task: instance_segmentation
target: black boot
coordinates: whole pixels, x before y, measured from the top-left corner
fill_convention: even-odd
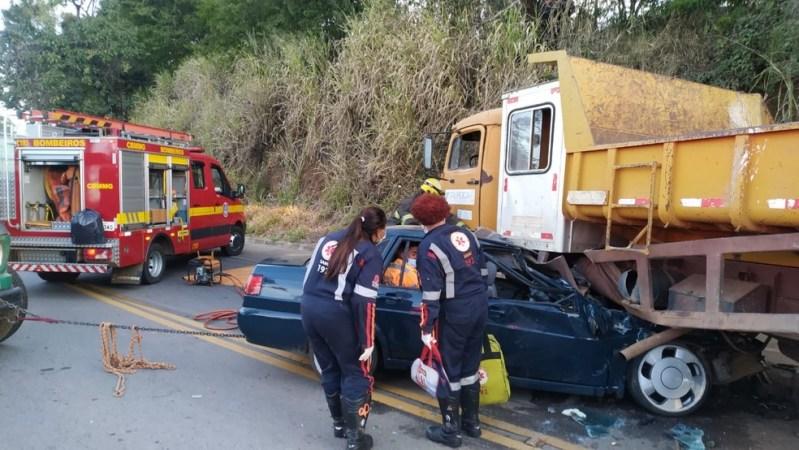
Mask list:
[[[479,383],[476,382],[462,387],[460,397],[462,410],[461,425],[461,430],[467,435],[474,438],[479,438],[481,435],[481,430],[479,418],[479,402],[480,392]]]
[[[447,398],[438,398],[439,405],[442,416],[442,426],[431,426],[427,428],[426,435],[429,440],[454,448],[460,447],[462,443],[462,437],[460,433],[460,420],[459,392],[455,392]]]
[[[345,430],[345,426],[342,409],[340,394],[338,393],[330,396],[326,395],[326,399],[333,421],[333,432],[335,437],[340,438],[346,438]]]
[[[346,449],[351,450],[367,450],[372,448],[373,442],[372,437],[364,432],[364,428],[369,411],[370,406],[369,401],[364,397],[357,399],[352,399],[342,398],[346,431],[347,444]]]

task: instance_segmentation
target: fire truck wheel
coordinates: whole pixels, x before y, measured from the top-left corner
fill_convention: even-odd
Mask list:
[[[15,333],[21,325],[24,314],[17,321],[11,318],[17,315],[9,309],[5,309],[0,311],[0,343]],[[8,271],[12,278],[12,285],[21,289],[20,296],[15,300],[9,300],[18,307],[25,309],[27,309],[28,303],[28,297],[26,288],[19,275],[10,269]]]
[[[159,282],[163,277],[165,270],[165,256],[163,248],[159,243],[154,243],[150,245],[144,265],[142,273],[142,282],[146,284],[154,284]]]
[[[42,280],[53,283],[66,283],[75,281],[79,277],[79,273],[65,272],[37,272],[37,274]]]
[[[244,230],[238,226],[234,226],[231,228],[230,245],[222,247],[222,253],[227,256],[236,256],[241,254],[243,250],[245,242],[245,235]]]

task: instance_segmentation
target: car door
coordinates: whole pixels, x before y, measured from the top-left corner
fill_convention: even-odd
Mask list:
[[[421,289],[406,288],[398,286],[389,286],[384,281],[378,290],[377,305],[377,319],[378,331],[382,338],[384,357],[390,360],[396,360],[411,361],[419,356],[421,348],[419,322],[421,299]],[[419,239],[398,239],[383,252],[384,271],[394,261],[396,254],[405,250],[410,246],[419,244]]]
[[[576,293],[564,299],[547,299],[547,295],[539,291],[533,298],[510,298],[506,295],[489,299],[487,331],[495,336],[502,347],[510,377],[528,379],[527,386],[557,390],[574,385],[603,387],[607,384],[610,353],[609,347],[601,338],[596,326],[592,325],[586,314],[583,302],[587,301]],[[514,271],[504,267],[498,260],[499,270],[507,279],[525,288],[530,288]]]

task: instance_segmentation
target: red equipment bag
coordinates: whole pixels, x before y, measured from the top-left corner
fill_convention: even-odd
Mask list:
[[[412,364],[410,375],[412,380],[427,393],[434,397],[446,397],[449,393],[449,382],[448,377],[444,369],[442,359],[437,346],[433,345],[431,349],[423,345],[422,353]]]

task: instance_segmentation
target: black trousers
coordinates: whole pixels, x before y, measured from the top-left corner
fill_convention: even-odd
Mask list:
[[[311,348],[321,369],[321,384],[327,396],[340,393],[342,397],[350,399],[361,399],[371,392],[373,380],[368,374],[367,362],[360,362],[358,359],[362,351],[359,345],[352,313],[348,305],[337,300],[303,296],[301,307],[302,323],[310,342]]]
[[[444,300],[438,322],[438,334],[439,348],[442,358],[444,367],[450,382],[450,390],[453,394],[460,390],[462,386],[470,385],[478,381],[477,373],[480,366],[482,346],[487,318],[487,299],[484,295],[471,298]]]

